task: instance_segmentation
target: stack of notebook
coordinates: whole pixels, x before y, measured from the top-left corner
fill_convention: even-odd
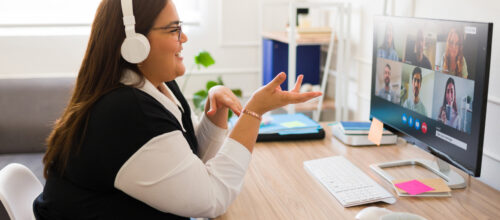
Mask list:
[[[368,139],[368,134],[371,126],[371,122],[362,122],[346,121],[343,121],[330,124],[332,130],[332,134],[344,143],[350,145],[355,146],[370,145],[374,145],[374,143]],[[395,144],[397,140],[397,136],[388,130],[384,129],[381,141],[381,144]]]

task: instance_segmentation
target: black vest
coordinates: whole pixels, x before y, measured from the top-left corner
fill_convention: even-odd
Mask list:
[[[91,109],[87,127],[82,145],[78,151],[73,149],[63,176],[50,170],[43,192],[34,200],[34,212],[37,219],[190,219],[170,214],[161,212],[131,197],[114,187],[114,181],[119,170],[128,159],[148,141],[159,135],[177,130],[182,131],[182,127],[172,113],[150,95],[132,87],[124,86],[109,93],[100,98]],[[165,83],[174,94],[181,104],[184,111],[182,115],[182,123],[186,131],[182,133],[195,154],[199,150],[191,118],[191,110],[175,81]]]

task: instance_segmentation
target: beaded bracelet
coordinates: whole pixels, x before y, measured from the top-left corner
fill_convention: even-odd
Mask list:
[[[243,109],[243,113],[247,114],[258,119],[258,120],[262,120],[262,116],[254,112],[247,109]]]

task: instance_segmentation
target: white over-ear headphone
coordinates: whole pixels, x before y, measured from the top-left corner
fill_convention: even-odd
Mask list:
[[[124,59],[130,63],[136,64],[141,62],[146,59],[150,51],[150,45],[148,39],[144,35],[135,32],[135,18],[133,12],[133,7],[132,0],[121,0],[121,4],[126,37],[121,47],[121,54]]]

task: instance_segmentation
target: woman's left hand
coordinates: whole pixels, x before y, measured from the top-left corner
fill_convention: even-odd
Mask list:
[[[208,92],[208,96],[207,101],[205,105],[205,113],[212,122],[218,126],[223,128],[227,128],[228,109],[231,109],[238,117],[241,113],[242,107],[239,100],[229,88],[222,86],[218,85],[211,88]]]

